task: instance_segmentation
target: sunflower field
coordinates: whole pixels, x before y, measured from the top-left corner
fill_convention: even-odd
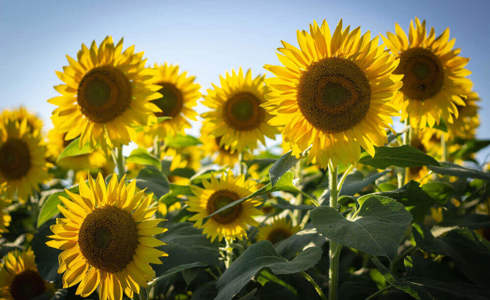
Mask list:
[[[278,43],[277,60],[257,71],[246,67],[226,71],[208,87],[202,87],[195,77],[170,62],[149,62],[137,47],[111,37],[85,44],[57,71],[56,97],[45,100],[53,105],[50,127],[24,107],[2,110],[0,118],[0,299],[95,299],[108,300],[137,299],[217,300],[288,299],[356,300],[361,299],[464,299],[481,300],[490,298],[490,164],[476,160],[478,152],[490,145],[490,140],[479,140],[474,137],[479,124],[479,98],[469,78],[468,58],[462,57],[448,29],[438,32],[416,17],[407,29],[395,24],[393,32],[375,34],[342,23],[312,22],[306,30],[297,30],[297,40]],[[201,131],[199,135],[187,134],[194,127]],[[198,104],[206,111],[197,113]]]

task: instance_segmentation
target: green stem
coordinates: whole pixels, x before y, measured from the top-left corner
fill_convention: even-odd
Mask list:
[[[122,145],[116,148],[115,161],[117,168],[118,173],[118,177],[120,180],[125,173],[124,159],[123,154],[123,147]]]
[[[342,176],[338,184],[337,185],[337,190],[340,191],[341,191],[343,185],[346,178],[350,173],[354,167],[355,166],[351,164],[345,171]]]
[[[339,281],[339,262],[340,254],[342,246],[339,244],[330,240],[329,259],[329,300],[337,300],[338,298],[337,292]],[[338,211],[338,205],[337,201],[338,197],[337,180],[337,168],[331,160],[328,167],[329,179],[330,196],[329,201],[330,206]]]
[[[298,160],[295,167],[295,176],[297,180],[298,189],[302,192],[302,183],[301,164],[301,160]],[[300,211],[301,210],[297,209],[293,211],[293,219],[292,219],[295,226],[301,223],[300,218]],[[298,193],[294,204],[300,206],[303,202],[303,197],[302,193]]]
[[[242,151],[240,151],[238,156],[239,162],[239,169],[240,175],[244,175],[245,174],[245,170],[244,155]]]
[[[153,153],[155,157],[160,160],[161,152],[161,146],[160,137],[158,135],[154,137]]]
[[[409,168],[402,168],[404,169],[399,169],[397,173],[398,188],[400,188],[405,184],[406,180],[408,177]],[[405,132],[403,135],[403,145],[410,145],[411,135],[411,128],[409,124],[408,117],[405,121]]]
[[[227,238],[225,238],[225,242],[226,244],[224,250],[224,259],[225,269],[228,269],[231,264],[232,260],[233,248],[231,247],[231,243],[232,241]]]
[[[321,288],[311,276],[307,273],[303,271],[304,272],[301,272],[305,279],[312,284],[315,290],[319,296],[322,300],[327,300],[327,299]]]
[[[442,160],[445,162],[449,161],[448,160],[447,146],[446,142],[446,138],[444,133],[442,133],[441,136],[441,140],[442,156]]]

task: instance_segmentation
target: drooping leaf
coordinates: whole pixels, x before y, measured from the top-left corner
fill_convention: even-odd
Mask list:
[[[78,156],[91,153],[95,151],[94,147],[89,144],[86,144],[81,147],[80,146],[80,138],[78,138],[74,140],[66,147],[64,149],[57,159],[58,162],[62,160],[64,158],[69,157]]]
[[[404,235],[411,221],[412,217],[401,204],[390,198],[371,194],[362,197],[358,199],[360,206],[358,210],[347,218],[341,215],[336,209],[329,207],[319,207],[310,212],[314,226],[329,239],[345,246],[354,248],[375,256],[383,256],[394,257],[396,250]]]
[[[453,176],[464,177],[484,179],[485,180],[490,181],[490,174],[480,171],[480,170],[463,167],[449,162],[445,162],[440,164],[440,166],[429,166],[428,168],[434,172],[440,174]]]
[[[360,162],[380,169],[384,169],[390,166],[406,167],[429,166],[438,166],[439,164],[434,158],[415,148],[407,145],[396,147],[376,147],[374,157],[367,156],[362,158]]]
[[[269,171],[269,175],[271,184],[273,187],[285,173],[292,167],[297,163],[298,159],[294,156],[292,155],[292,151],[289,151],[276,161],[271,167]]]
[[[146,192],[153,193],[158,199],[169,192],[169,183],[167,178],[156,168],[152,166],[148,166],[140,171],[136,179],[136,184],[138,188],[142,189],[146,188]]]

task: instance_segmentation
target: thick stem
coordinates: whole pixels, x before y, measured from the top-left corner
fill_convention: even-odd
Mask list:
[[[329,300],[337,300],[338,298],[337,292],[339,281],[339,264],[340,252],[342,247],[341,245],[330,240],[329,259]],[[332,208],[338,210],[338,206],[337,201],[338,197],[337,174],[337,168],[330,160],[328,169],[329,177],[330,199],[329,203]]]
[[[442,160],[445,162],[449,161],[448,160],[447,146],[446,142],[446,138],[444,133],[442,133],[441,136],[441,140],[442,156]]]

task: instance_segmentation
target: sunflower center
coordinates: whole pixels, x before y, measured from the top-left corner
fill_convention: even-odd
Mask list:
[[[44,293],[46,289],[44,281],[37,271],[31,270],[25,270],[14,277],[9,287],[9,291],[12,296],[14,300],[27,300],[32,299]]]
[[[208,200],[207,209],[208,215],[219,209],[241,198],[234,192],[226,190],[220,190],[212,194]],[[229,208],[218,214],[212,217],[215,221],[221,224],[228,224],[236,220],[239,216],[241,212],[242,208],[241,204],[236,205],[236,206]]]
[[[31,167],[31,157],[28,145],[22,140],[13,138],[14,139],[8,139],[4,144],[0,146],[0,173],[6,178],[12,180],[20,179],[27,174]]]
[[[130,105],[132,97],[132,93],[131,84],[128,78],[119,69],[108,66],[104,66],[95,68],[88,72],[81,80],[78,90],[78,96],[77,100],[83,114],[92,121],[98,123],[105,123],[114,119],[126,111]]]
[[[79,235],[79,243],[81,252],[91,265],[108,272],[115,273],[124,269],[133,259],[138,243],[138,237],[136,224],[132,218],[131,214],[119,208],[110,206],[96,209],[86,217],[80,228]]]
[[[151,101],[161,109],[161,112],[154,113],[156,116],[161,117],[165,116],[168,117],[175,117],[182,111],[183,105],[183,97],[182,93],[175,85],[170,83],[163,82],[158,84],[162,87],[158,92],[162,94],[164,97]]]
[[[439,58],[429,50],[422,48],[413,48],[405,51],[401,54],[399,66],[394,73],[404,75],[401,91],[411,99],[423,101],[434,96],[442,89],[444,78],[443,68]]]
[[[225,104],[224,115],[224,119],[229,126],[240,131],[249,131],[258,128],[264,119],[265,115],[265,110],[260,105],[260,100],[254,94],[247,92],[242,92],[234,95],[227,100]]]
[[[303,73],[298,86],[297,102],[300,109],[305,118],[317,129],[329,133],[334,133],[344,131],[351,128],[362,120],[368,112],[370,104],[371,90],[369,82],[363,71],[353,62],[342,58],[327,58],[313,64]]]
[[[267,239],[268,240],[272,243],[274,244],[278,242],[286,239],[290,237],[291,236],[291,232],[287,230],[280,228],[278,228],[273,230],[268,234]]]

